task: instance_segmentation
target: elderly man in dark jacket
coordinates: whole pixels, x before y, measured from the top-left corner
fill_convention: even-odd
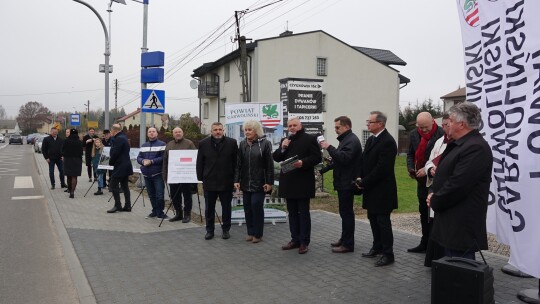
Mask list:
[[[480,111],[476,105],[465,102],[449,108],[448,134],[454,141],[449,143],[442,155],[438,165],[432,186],[432,192],[428,196],[428,203],[435,212],[435,216],[431,238],[445,248],[445,255],[450,257],[457,256],[475,260],[475,251],[488,248],[486,227],[486,223],[493,158],[492,152],[489,145],[478,131],[481,121]]]
[[[158,139],[158,133],[156,128],[152,127],[148,129],[147,134],[149,141],[143,144],[137,157],[137,161],[141,166],[141,172],[144,177],[146,189],[152,205],[152,211],[146,218],[167,218],[163,211],[164,207],[164,181],[162,175],[162,167],[165,147],[165,143]]]
[[[367,210],[370,224],[373,236],[373,245],[368,253],[363,253],[362,257],[372,258],[382,253],[382,256],[375,264],[376,267],[388,265],[394,263],[393,242],[393,235],[390,215],[393,209],[397,209],[398,205],[397,190],[394,168],[397,151],[397,146],[395,140],[385,128],[387,117],[382,113],[378,111],[372,111],[366,123],[368,129],[373,135],[368,138],[362,156],[360,172],[360,179],[357,180],[357,184],[363,191],[363,208]]]
[[[334,189],[338,192],[339,212],[342,219],[342,232],[339,240],[331,244],[333,253],[345,253],[354,251],[354,242],[355,216],[353,207],[354,201],[354,181],[359,175],[359,169],[362,153],[362,149],[360,141],[356,135],[352,132],[352,121],[346,116],[340,116],[334,120],[335,124],[335,131],[338,135],[339,146],[336,148],[330,145],[324,140],[320,142],[321,148],[327,150],[331,158],[331,163],[327,169],[333,170],[333,181]]]
[[[109,213],[114,213],[120,211],[130,212],[131,210],[130,192],[128,184],[128,177],[133,174],[133,169],[129,154],[130,148],[126,135],[122,133],[120,124],[114,124],[111,129],[111,133],[113,137],[113,141],[110,152],[109,165],[113,166],[110,182],[110,186],[114,199],[114,207],[106,212]],[[125,204],[122,209],[120,198],[120,186],[121,186],[124,194]]]
[[[54,169],[55,165],[57,166],[59,173],[61,188],[66,188],[65,180],[64,175],[64,169],[62,157],[62,147],[64,140],[58,136],[58,130],[53,127],[50,132],[50,135],[43,139],[42,148],[42,153],[49,165],[49,173],[51,184],[51,189],[55,189],[55,180]]]
[[[236,140],[225,136],[222,123],[216,122],[211,125],[211,135],[202,140],[199,145],[196,168],[198,180],[202,181],[206,205],[205,209],[206,227],[206,232],[205,239],[209,240],[214,237],[215,221],[215,207],[218,196],[219,197],[222,209],[222,238],[226,239],[230,238],[231,217],[232,213],[231,206],[235,171],[238,147]]]
[[[310,212],[309,210],[310,198],[315,197],[315,184],[314,167],[322,160],[320,149],[315,136],[306,133],[299,119],[297,118],[288,119],[288,125],[289,137],[282,140],[279,148],[274,151],[273,155],[274,161],[281,162],[297,156],[297,160],[293,163],[294,170],[284,172],[282,167],[279,179],[279,196],[287,199],[287,207],[289,219],[289,226],[291,234],[291,240],[286,245],[282,246],[283,251],[298,248],[299,254],[304,254],[308,252],[308,246],[310,242],[311,226]]]
[[[407,166],[410,177],[416,179],[417,183],[417,194],[419,205],[419,209],[422,235],[420,244],[413,248],[408,249],[407,252],[421,253],[426,251],[429,235],[429,211],[426,203],[426,199],[428,194],[428,187],[426,186],[427,174],[425,169],[425,165],[429,158],[436,141],[444,135],[444,130],[437,125],[429,112],[422,112],[417,115],[416,124],[418,128],[409,133],[409,149],[407,155]]]

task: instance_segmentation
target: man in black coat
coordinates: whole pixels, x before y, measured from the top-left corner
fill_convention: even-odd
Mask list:
[[[448,144],[440,159],[427,202],[435,212],[435,216],[431,238],[445,248],[445,255],[469,258],[474,260],[476,250],[488,248],[486,226],[489,191],[493,161],[493,156],[489,145],[478,131],[481,121],[480,111],[475,104],[465,102],[449,108],[448,136],[455,140]]]
[[[196,168],[198,180],[202,181],[206,205],[205,207],[206,231],[205,239],[209,240],[214,237],[215,221],[215,207],[218,196],[219,197],[222,209],[222,238],[227,240],[230,236],[229,232],[231,225],[231,218],[232,214],[231,205],[234,186],[234,176],[237,158],[238,146],[236,140],[225,136],[222,123],[214,122],[211,127],[211,135],[202,140],[199,145]]]
[[[310,198],[315,197],[315,184],[314,167],[321,162],[321,152],[315,136],[305,133],[299,118],[293,118],[288,120],[288,126],[289,136],[281,141],[280,147],[273,152],[273,159],[277,162],[281,162],[294,157],[298,158],[293,164],[294,169],[285,173],[282,166],[279,178],[279,196],[287,199],[287,207],[289,219],[289,226],[291,234],[291,240],[286,245],[282,246],[283,251],[298,248],[299,254],[307,253],[310,241],[311,223],[309,207],[310,202]]]
[[[361,143],[357,136],[352,131],[352,121],[346,116],[340,116],[334,120],[335,124],[335,130],[338,135],[339,146],[336,148],[330,145],[324,140],[320,142],[321,148],[327,150],[331,158],[331,163],[327,169],[333,170],[333,182],[334,188],[338,193],[339,212],[342,220],[342,231],[340,239],[337,242],[331,243],[333,253],[339,253],[354,252],[354,246],[355,215],[353,207],[354,201],[354,180],[358,177],[362,151]]]
[[[58,136],[58,130],[53,127],[50,132],[50,136],[43,139],[42,148],[42,153],[49,165],[49,173],[51,184],[51,189],[55,189],[55,179],[54,170],[56,164],[59,172],[61,188],[66,188],[63,165],[62,154],[62,147],[64,140]]]
[[[426,201],[428,193],[428,187],[426,186],[427,174],[425,167],[426,162],[428,161],[432,150],[436,141],[444,135],[444,130],[436,124],[429,112],[422,112],[417,115],[416,124],[417,128],[409,133],[409,149],[407,155],[407,166],[410,177],[416,179],[417,183],[417,194],[419,205],[420,218],[422,234],[421,241],[419,245],[413,248],[408,249],[407,252],[421,253],[426,251],[429,235],[429,212]]]
[[[397,209],[398,205],[396,180],[395,179],[394,166],[397,153],[397,146],[395,140],[385,128],[387,117],[382,112],[376,111],[372,111],[366,123],[368,129],[373,135],[368,138],[362,156],[360,172],[360,177],[357,181],[357,185],[363,190],[363,208],[367,210],[370,224],[373,236],[373,244],[369,252],[361,254],[364,257],[375,257],[380,254],[382,254],[381,258],[375,263],[375,266],[385,266],[394,263],[393,242],[393,235],[390,215],[393,209]]]
[[[130,192],[128,184],[128,177],[133,174],[133,169],[129,154],[130,148],[126,135],[121,132],[122,128],[119,124],[114,124],[111,129],[111,133],[113,137],[112,145],[110,151],[109,165],[114,166],[110,179],[110,186],[114,199],[114,207],[106,212],[109,213],[113,213],[120,211],[131,212]],[[120,198],[120,185],[124,194],[125,204],[122,209]]]
[[[93,128],[89,128],[88,133],[83,137],[82,141],[84,148],[85,158],[85,162],[87,167],[87,171],[90,183],[91,181],[92,183],[92,176],[93,168],[91,160],[92,160],[92,154],[93,144],[94,146],[93,140],[98,137],[95,133],[95,129]],[[97,173],[95,172],[93,173],[94,179],[96,182],[97,180]]]

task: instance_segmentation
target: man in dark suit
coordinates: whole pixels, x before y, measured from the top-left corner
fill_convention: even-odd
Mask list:
[[[363,208],[367,210],[370,224],[373,236],[373,244],[369,252],[361,254],[364,257],[375,257],[380,254],[382,254],[381,258],[375,263],[375,266],[385,266],[394,263],[393,242],[393,235],[390,215],[393,209],[398,208],[397,189],[394,170],[394,166],[397,153],[397,146],[395,140],[385,128],[387,117],[382,112],[376,111],[372,111],[366,123],[368,129],[373,135],[368,138],[362,158],[360,172],[360,177],[357,181],[357,186],[363,190]]]
[[[476,105],[465,102],[449,108],[448,135],[455,141],[449,142],[441,157],[427,202],[435,212],[435,216],[431,238],[445,248],[445,255],[475,259],[475,252],[479,249],[488,249],[486,225],[489,191],[493,161],[493,156],[489,145],[478,131],[481,121],[480,111]]]
[[[50,132],[50,136],[43,139],[42,148],[42,153],[49,165],[49,173],[51,184],[51,189],[55,189],[55,180],[54,169],[55,165],[57,166],[59,173],[61,188],[66,188],[63,165],[62,154],[62,147],[64,140],[58,136],[58,130],[53,127]]]
[[[215,207],[217,198],[219,197],[222,209],[222,239],[230,239],[230,232],[232,211],[231,207],[233,188],[234,190],[234,174],[236,165],[238,148],[236,140],[225,136],[222,123],[214,122],[211,127],[211,135],[202,140],[199,145],[196,168],[198,180],[202,181],[206,205],[205,207],[206,231],[205,239],[209,240],[214,237],[215,221]]]
[[[421,253],[426,251],[429,235],[429,213],[426,201],[428,193],[428,188],[426,185],[427,177],[427,173],[424,167],[428,160],[435,143],[444,133],[443,129],[436,124],[429,112],[422,112],[417,115],[416,124],[417,128],[409,133],[409,149],[407,155],[407,166],[410,178],[416,179],[417,185],[417,194],[418,200],[422,235],[420,244],[413,248],[408,249],[407,252]]]
[[[315,197],[315,187],[314,166],[321,162],[321,153],[315,136],[306,133],[299,119],[297,118],[288,119],[288,125],[289,137],[282,140],[279,148],[274,151],[273,158],[276,162],[281,162],[293,157],[297,157],[297,159],[293,164],[294,170],[283,172],[283,167],[280,173],[279,180],[279,196],[287,199],[287,207],[289,219],[289,226],[291,234],[291,240],[286,245],[282,246],[282,250],[289,250],[297,248],[300,255],[308,252],[308,246],[310,242],[311,223],[309,207],[310,202],[310,198]]]
[[[114,207],[106,212],[109,213],[114,213],[120,211],[131,212],[130,192],[128,184],[128,177],[133,174],[133,169],[129,154],[130,148],[126,135],[121,131],[122,127],[118,124],[114,124],[111,129],[111,133],[113,137],[112,146],[111,145],[109,165],[114,166],[110,179],[110,186],[114,199]],[[124,206],[122,209],[120,198],[120,185],[124,194],[125,202]]]
[[[362,149],[360,141],[356,135],[352,132],[352,121],[346,116],[340,116],[334,120],[335,124],[335,131],[338,135],[339,146],[336,148],[330,145],[324,140],[320,144],[321,148],[327,150],[331,158],[331,164],[326,168],[333,171],[333,181],[334,189],[338,192],[339,210],[340,216],[342,220],[342,232],[339,240],[331,244],[333,253],[345,253],[354,251],[354,242],[355,216],[353,207],[354,201],[354,181],[358,175],[359,168],[362,154]]]

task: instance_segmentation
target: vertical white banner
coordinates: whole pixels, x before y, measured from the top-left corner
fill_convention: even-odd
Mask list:
[[[467,100],[476,104],[482,111],[483,125],[481,131],[492,148],[494,163],[487,223],[488,230],[496,235],[500,242],[510,245],[511,251],[510,263],[522,271],[540,278],[540,243],[538,236],[540,232],[540,142],[540,22],[538,16],[540,9],[540,1],[530,0],[457,0],[458,10],[463,38]]]

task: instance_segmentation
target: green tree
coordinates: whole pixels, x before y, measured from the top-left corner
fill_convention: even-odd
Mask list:
[[[178,124],[182,129],[184,133],[184,136],[190,139],[199,139],[205,136],[201,134],[199,126],[195,123],[195,121],[189,112],[181,115],[179,120],[179,124]]]
[[[443,108],[439,105],[434,104],[433,99],[429,98],[420,104],[416,104],[414,107],[409,104],[409,105],[399,112],[399,124],[403,126],[408,130],[411,130],[415,128],[415,124],[417,115],[422,112],[428,112],[434,117],[439,117],[443,115],[442,109]]]

